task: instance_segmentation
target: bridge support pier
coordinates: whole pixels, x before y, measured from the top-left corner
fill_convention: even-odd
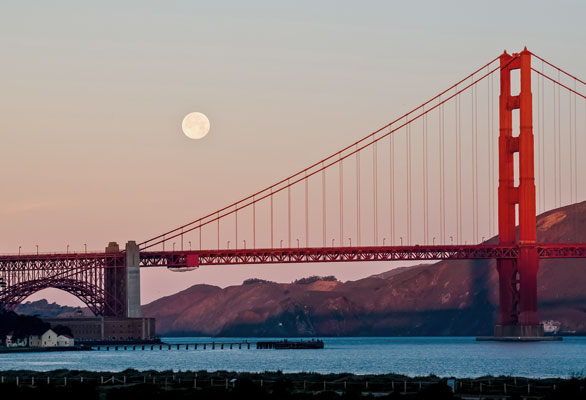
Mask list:
[[[126,257],[125,261],[126,277],[126,316],[130,318],[141,318],[140,289],[140,258],[139,247],[134,240],[126,243]]]
[[[135,241],[130,241],[126,244],[125,253],[120,253],[119,245],[115,242],[110,242],[106,249],[106,253],[113,254],[121,254],[121,257],[115,257],[109,258],[105,267],[104,276],[104,286],[106,302],[104,314],[106,316],[137,318],[141,318],[140,297],[140,259],[139,248]]]

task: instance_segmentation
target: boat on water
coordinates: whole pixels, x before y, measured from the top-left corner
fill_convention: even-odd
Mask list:
[[[317,340],[313,339],[310,341],[306,340],[292,341],[286,339],[279,341],[271,341],[257,342],[257,349],[324,349],[324,344],[322,340]]]

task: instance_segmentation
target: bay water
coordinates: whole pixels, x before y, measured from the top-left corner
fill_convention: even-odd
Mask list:
[[[377,337],[353,338],[324,338],[325,348],[318,350],[258,350],[253,346],[249,349],[210,349],[181,348],[146,350],[105,350],[86,352],[57,352],[0,354],[0,370],[27,370],[46,371],[61,369],[119,372],[129,368],[138,370],[177,371],[219,370],[257,372],[271,371],[294,372],[377,374],[393,373],[411,376],[424,376],[432,374],[443,377],[516,376],[536,378],[586,376],[586,337],[567,337],[559,342],[510,343],[496,342],[478,342],[472,337],[429,337],[389,338]],[[211,343],[277,340],[282,338],[204,338],[177,337],[161,339],[167,344]]]

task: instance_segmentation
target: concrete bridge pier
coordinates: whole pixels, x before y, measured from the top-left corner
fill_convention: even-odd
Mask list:
[[[133,318],[141,318],[140,295],[140,253],[139,248],[135,241],[126,242],[125,253],[121,253],[119,246],[116,242],[110,242],[104,251],[109,254],[121,254],[121,257],[114,257],[108,260],[105,270],[105,277],[104,287],[106,295],[105,315],[110,316]]]
[[[126,243],[126,287],[127,291],[126,312],[126,316],[130,318],[141,318],[140,289],[140,251],[138,246],[135,241],[130,241]]]

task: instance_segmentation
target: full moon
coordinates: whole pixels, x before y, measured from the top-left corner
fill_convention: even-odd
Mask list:
[[[203,113],[197,112],[192,112],[185,116],[182,122],[182,130],[186,136],[192,139],[200,139],[206,136],[209,131],[210,127],[210,123],[208,118]]]

